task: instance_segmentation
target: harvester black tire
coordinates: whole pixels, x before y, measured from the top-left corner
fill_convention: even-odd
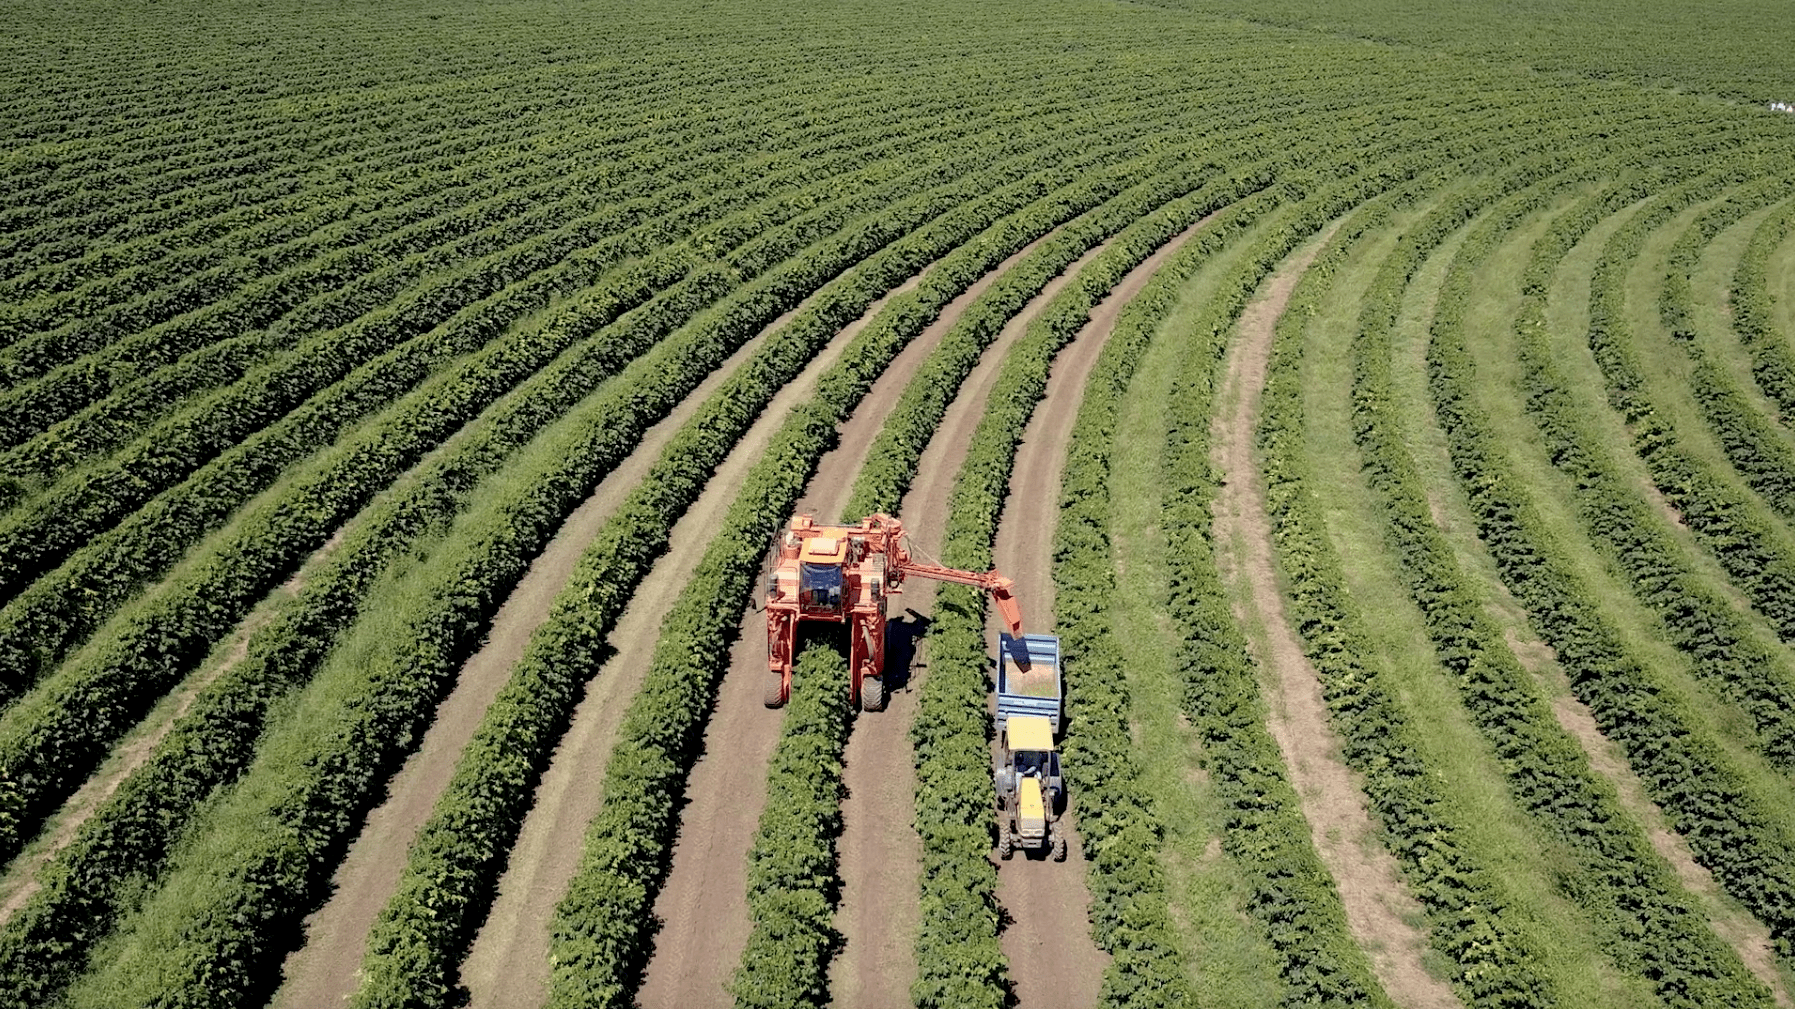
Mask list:
[[[764,700],[765,708],[774,709],[783,707],[786,702],[785,690],[782,677],[772,676],[772,681],[766,692]]]
[[[1066,840],[1063,834],[1056,834],[1053,842],[1052,855],[1053,860],[1057,862],[1062,862],[1066,860],[1067,854],[1067,847]]]
[[[883,711],[887,705],[887,697],[881,677],[867,677],[862,680],[861,691],[861,707],[864,712],[876,712]]]
[[[1009,860],[1013,851],[1013,843],[1008,823],[1000,820],[997,852],[1000,860]]]

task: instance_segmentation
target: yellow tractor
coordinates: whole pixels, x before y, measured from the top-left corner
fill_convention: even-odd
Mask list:
[[[996,776],[999,830],[998,851],[1000,859],[1008,859],[1014,849],[1049,849],[1056,862],[1066,859],[1066,841],[1057,824],[1065,793],[1050,720],[1037,716],[1016,716],[1008,719]]]
[[[994,762],[999,858],[1008,859],[1015,848],[1050,851],[1056,862],[1066,859],[1066,842],[1058,822],[1065,805],[1065,790],[1055,739],[1060,726],[1063,702],[1059,639],[1048,635],[1003,636],[1001,634],[995,672],[997,728],[1000,746]]]

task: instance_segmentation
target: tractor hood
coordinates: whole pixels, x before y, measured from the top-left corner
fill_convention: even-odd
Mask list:
[[[1044,836],[1046,828],[1046,823],[1042,788],[1039,779],[1032,777],[1026,777],[1019,783],[1017,812],[1019,833],[1022,837],[1036,838]]]

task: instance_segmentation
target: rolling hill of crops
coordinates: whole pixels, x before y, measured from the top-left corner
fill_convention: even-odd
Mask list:
[[[1795,112],[1795,27],[1774,3],[1163,0],[812,2],[49,0],[9,6],[0,30],[0,1007],[1081,1007],[1785,1007],[1795,1005]],[[851,522],[876,511],[902,517],[918,556],[1015,577],[1027,631],[1059,635],[1065,656],[1068,859],[997,857],[990,675],[998,620],[975,589],[912,581],[892,617],[888,710],[853,710],[845,655],[824,636],[803,649],[784,710],[764,708],[767,546],[795,513]]]

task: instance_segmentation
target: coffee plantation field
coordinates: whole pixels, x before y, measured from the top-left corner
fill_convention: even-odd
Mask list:
[[[595,1009],[710,1007],[1600,1009],[1795,1006],[1795,20],[1771,1],[1040,0],[767,3],[588,0],[44,0],[7,6],[0,31],[0,1008]],[[845,636],[806,638],[783,709],[765,708],[768,548],[795,513],[852,523],[875,512],[901,517],[916,557],[1014,578],[1026,631],[1058,635],[1064,656],[1067,858],[1000,854],[993,799],[995,610],[976,588],[911,579],[891,611],[883,711],[851,705]]]

